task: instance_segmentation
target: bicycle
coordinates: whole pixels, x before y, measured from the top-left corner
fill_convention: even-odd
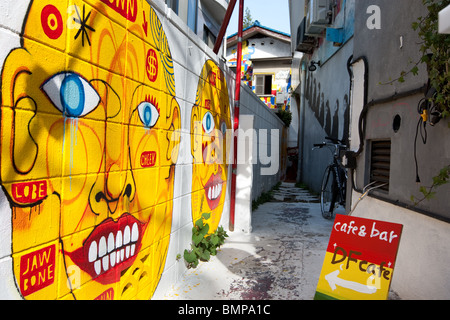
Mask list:
[[[347,146],[340,140],[328,137],[324,138],[332,142],[324,142],[320,144],[314,144],[314,148],[311,150],[320,149],[326,147],[333,153],[333,160],[325,170],[322,181],[320,196],[320,203],[322,215],[325,219],[331,220],[334,216],[336,207],[340,205],[345,208],[346,196],[346,191],[347,173],[342,164],[341,155],[340,157],[341,151],[347,150]]]

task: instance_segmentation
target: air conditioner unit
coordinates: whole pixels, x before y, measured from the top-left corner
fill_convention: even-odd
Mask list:
[[[297,35],[296,50],[300,52],[308,53],[312,53],[313,50],[316,44],[316,38],[311,37],[306,35],[305,33],[306,25],[306,17],[305,17],[300,24],[297,31]]]
[[[306,35],[315,37],[322,36],[325,28],[330,25],[332,19],[331,0],[309,0],[307,9],[306,24]]]

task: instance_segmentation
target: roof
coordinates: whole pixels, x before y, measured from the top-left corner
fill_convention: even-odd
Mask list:
[[[243,40],[251,38],[258,34],[262,34],[268,37],[270,37],[286,42],[291,42],[291,35],[268,27],[262,26],[257,19],[252,26],[248,27],[243,30]],[[237,38],[238,33],[234,33],[236,34],[230,35],[227,39],[227,45],[230,46],[237,44]]]

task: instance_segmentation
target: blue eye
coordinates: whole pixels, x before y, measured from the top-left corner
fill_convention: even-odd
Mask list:
[[[158,109],[151,103],[149,102],[143,102],[138,106],[138,110],[139,116],[142,122],[146,127],[151,128],[155,126],[160,116]]]
[[[101,100],[96,90],[91,86],[89,82],[79,75],[71,72],[56,74],[46,81],[41,88],[47,95],[57,109],[62,112],[65,116],[77,118],[82,117],[90,113],[97,107]]]
[[[225,122],[222,122],[221,127],[222,134],[225,135],[227,130],[227,127]]]
[[[214,128],[214,120],[212,114],[209,112],[207,112],[204,117],[203,120],[203,127],[204,131],[208,134],[212,132]]]

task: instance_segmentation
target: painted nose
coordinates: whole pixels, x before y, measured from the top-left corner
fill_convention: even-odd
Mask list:
[[[110,168],[106,174],[105,179],[105,189],[107,198],[111,200],[118,199],[123,190],[121,172],[119,167],[117,164],[113,164]]]
[[[130,170],[120,171],[118,165],[112,165],[109,170],[105,174],[103,179],[99,178],[93,188],[93,190],[97,190],[94,197],[91,201],[91,207],[96,214],[100,214],[107,209],[109,213],[121,215],[124,211],[128,211],[129,206],[135,195],[136,188],[132,174]]]

